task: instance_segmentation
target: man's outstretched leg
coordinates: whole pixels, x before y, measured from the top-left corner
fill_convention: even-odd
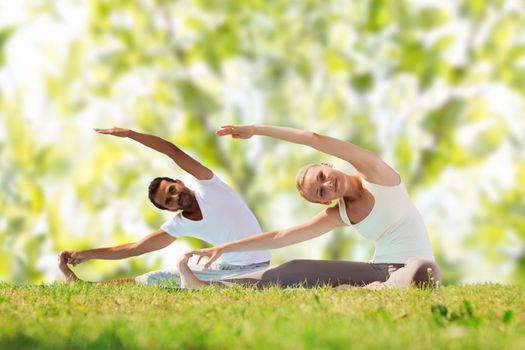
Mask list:
[[[181,283],[181,288],[197,289],[203,287],[206,283],[198,279],[191,270],[188,266],[188,262],[192,254],[190,253],[185,253],[182,257],[177,263],[177,267],[179,271]]]
[[[69,251],[65,251],[59,254],[59,268],[63,275],[64,275],[67,282],[75,282],[80,280],[74,273],[70,268],[67,263],[69,256],[68,257]],[[121,279],[115,279],[106,281],[96,282],[91,282],[89,283],[112,284],[135,283],[135,278],[123,278]],[[83,282],[88,282],[87,280]]]
[[[188,266],[188,262],[193,254],[190,252],[183,255],[181,259],[177,262],[177,266],[179,273],[181,283],[180,284],[181,288],[198,289],[204,286],[209,285],[215,285],[219,287],[227,287],[233,284],[247,284],[247,280],[252,281],[252,279],[250,278],[243,279],[244,276],[249,277],[258,273],[251,273],[243,274],[238,277],[220,281],[219,280],[207,281],[200,280]]]

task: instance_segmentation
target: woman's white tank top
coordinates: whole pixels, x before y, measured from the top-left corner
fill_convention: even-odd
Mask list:
[[[384,186],[371,183],[361,178],[363,187],[371,193],[374,198],[374,204],[370,213],[358,223],[352,224],[347,214],[345,201],[342,197],[339,202],[339,213],[344,223],[355,228],[365,238],[376,241],[376,247],[372,263],[404,263],[410,257],[422,257],[434,260],[434,256],[430,244],[426,227],[420,214],[410,199],[403,181],[397,186]]]

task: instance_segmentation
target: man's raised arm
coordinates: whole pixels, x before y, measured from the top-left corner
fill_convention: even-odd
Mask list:
[[[199,180],[211,179],[213,176],[213,172],[209,169],[187,154],[172,143],[157,136],[142,133],[127,129],[116,127],[106,129],[95,129],[96,132],[103,134],[111,135],[119,137],[125,137],[130,138],[144,145],[168,156],[181,168]]]

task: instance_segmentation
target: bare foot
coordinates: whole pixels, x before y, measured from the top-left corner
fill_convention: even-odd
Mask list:
[[[348,284],[343,284],[339,285],[333,288],[336,290],[340,290],[353,289],[358,287]]]
[[[59,258],[59,268],[65,277],[67,282],[74,282],[79,280],[79,279],[73,272],[69,267],[67,264],[69,253],[68,251],[64,251],[60,253]]]
[[[197,289],[205,285],[205,283],[196,277],[188,266],[189,259],[192,255],[191,253],[187,253],[177,262],[177,266],[179,271],[181,282],[181,288]]]
[[[365,286],[364,287],[368,289],[375,290],[385,289],[389,287],[383,282],[375,281]]]

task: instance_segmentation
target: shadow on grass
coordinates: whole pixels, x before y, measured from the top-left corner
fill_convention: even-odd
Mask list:
[[[72,338],[62,341],[59,339],[51,339],[47,342],[42,342],[42,339],[36,339],[24,334],[18,334],[0,339],[0,349],[81,349],[130,349],[129,344],[125,344],[116,332],[111,331],[107,331],[100,334],[95,340],[86,340],[83,336],[76,339]]]
[[[0,349],[33,349],[41,347],[41,342],[28,336],[24,334],[18,334],[13,336],[0,338]]]

